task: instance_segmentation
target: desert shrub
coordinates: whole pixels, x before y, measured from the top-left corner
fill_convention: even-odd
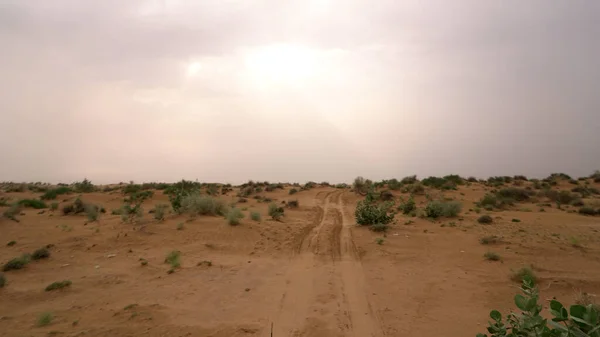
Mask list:
[[[335,188],[340,189],[344,189],[348,188],[348,185],[344,183],[339,183],[341,184],[337,184],[336,183]]]
[[[496,192],[496,196],[499,198],[504,199],[508,199],[513,200],[517,202],[521,202],[525,201],[529,199],[532,193],[531,191],[525,189],[512,187],[508,187],[510,188],[503,188]]]
[[[523,283],[523,282],[527,282],[533,285],[538,282],[537,281],[537,277],[531,267],[526,266],[514,271],[511,277],[511,278],[514,282]]]
[[[459,177],[459,176],[452,175],[446,177],[450,177],[451,181],[444,178],[436,177],[431,176],[422,180],[421,183],[426,186],[439,189],[446,190],[455,190],[457,185],[455,181],[456,180],[458,180],[454,177],[458,177],[462,183],[462,178]]]
[[[268,207],[268,214],[275,220],[280,220],[282,216],[283,218],[284,213],[284,209],[282,207],[276,206],[278,205],[274,203],[270,203]]]
[[[402,211],[403,214],[408,215],[406,214],[410,214],[415,211],[416,211],[417,207],[416,208],[416,203],[412,195],[411,195],[407,201],[402,203],[399,205],[398,209]]]
[[[460,202],[454,201],[446,201],[435,200],[428,203],[425,208],[425,216],[431,218],[436,219],[442,217],[455,217],[460,213],[462,206]]]
[[[85,214],[89,221],[97,221],[100,212],[98,211],[100,210],[98,206],[89,204],[85,204],[84,209],[85,207]]]
[[[46,247],[35,250],[31,255],[31,259],[34,260],[39,260],[47,258],[51,257],[50,256],[50,252]]]
[[[181,207],[183,211],[192,215],[224,215],[226,210],[225,203],[219,199],[206,195],[202,195],[198,193],[193,193],[184,197],[181,204]]]
[[[73,283],[69,280],[64,280],[62,281],[54,282],[49,285],[45,288],[45,291],[51,291],[61,289],[68,287],[70,287],[72,284]]]
[[[50,210],[52,211],[56,211],[58,209],[59,203],[57,202],[52,202],[50,206]]]
[[[286,203],[286,207],[291,208],[298,208],[299,206],[299,201],[297,200],[291,200]]]
[[[385,232],[388,230],[389,226],[386,224],[373,224],[369,226],[369,229],[374,232]]]
[[[597,308],[592,304],[587,305],[576,304],[570,306],[569,311],[561,303],[554,299],[550,301],[550,315],[541,315],[543,307],[539,303],[539,290],[530,282],[524,281],[521,290],[524,295],[518,294],[514,297],[514,303],[522,311],[518,313],[510,312],[504,322],[501,313],[495,309],[490,312],[491,321],[487,329],[492,337],[515,336],[564,337],[600,337],[600,316]],[[476,337],[487,337],[487,335],[479,333]],[[553,316],[550,320],[546,319],[547,316]]]
[[[584,201],[579,198],[578,198],[574,200],[570,203],[570,205],[578,207],[584,206]]]
[[[36,199],[22,199],[17,202],[19,206],[26,208],[42,209],[47,208],[47,206],[44,202],[44,201]]]
[[[45,326],[50,324],[52,321],[54,317],[53,317],[52,313],[48,312],[43,312],[45,313],[40,314],[37,319],[36,324],[39,327]]]
[[[417,179],[416,175],[410,175],[412,176],[407,176],[402,179],[401,179],[400,183],[403,185],[412,184],[418,183],[418,179]]]
[[[478,181],[477,178],[476,178],[472,176],[471,176],[467,178],[467,181],[471,183],[476,183]]]
[[[590,215],[592,216],[600,214],[600,212],[592,207],[588,206],[583,206],[585,207],[582,207],[578,210],[579,214],[586,215]]]
[[[0,273],[0,288],[3,288],[4,287],[6,283],[6,279],[3,273]]]
[[[489,251],[485,253],[484,256],[485,259],[491,261],[498,261],[501,259],[499,254]]]
[[[368,179],[365,180],[363,177],[359,176],[359,177],[355,178],[353,185],[353,191],[358,194],[362,195],[366,195],[371,188],[372,184],[372,181]]]
[[[574,188],[570,191],[581,194],[582,197],[588,197],[592,195],[596,195],[600,194],[600,192],[597,188],[584,186],[579,186]]]
[[[21,207],[18,203],[14,203],[2,213],[3,217],[18,222],[20,221],[15,217],[20,214],[21,208]]]
[[[418,195],[424,194],[425,190],[424,185],[420,183],[417,183],[413,184],[407,185],[402,188],[401,192],[405,193],[409,193],[413,194]]]
[[[85,213],[84,212],[86,211],[86,206],[84,202],[79,198],[78,198],[71,204],[64,205],[62,211],[64,215]]]
[[[172,250],[174,251],[169,252],[166,257],[165,259],[165,263],[169,264],[172,268],[177,268],[181,266],[181,252],[176,250]]]
[[[73,190],[78,193],[89,193],[93,192],[97,189],[96,188],[92,183],[91,181],[86,178],[83,181],[74,183],[73,186]]]
[[[47,191],[40,197],[43,200],[53,200],[57,198],[57,196],[67,194],[71,192],[70,188],[65,186],[61,186]]]
[[[355,212],[355,217],[358,225],[362,225],[385,224],[389,224],[393,220],[394,216],[390,211],[390,205],[387,203],[382,204],[378,204],[370,202],[364,200],[358,202]]]
[[[260,220],[261,222],[261,217],[260,213],[256,212],[251,212],[250,215],[251,220],[259,222]]]
[[[571,180],[572,178],[568,175],[564,173],[553,173],[548,177],[545,179],[550,180]]]
[[[399,190],[402,186],[402,185],[398,180],[394,178],[387,181],[386,182],[387,187],[391,190]]]
[[[489,224],[493,222],[493,220],[491,216],[487,215],[483,215],[479,217],[477,221],[481,224]]]
[[[516,181],[517,180],[524,181],[528,181],[527,177],[523,175],[516,175],[512,178]]]
[[[244,217],[244,215],[240,209],[234,207],[229,209],[226,214],[226,218],[229,225],[235,226],[240,224],[240,220]]]
[[[153,214],[155,219],[159,221],[161,221],[165,219],[165,215],[168,210],[169,206],[170,205],[164,204],[157,204],[153,209]]]
[[[394,195],[389,191],[387,190],[383,190],[379,195],[379,199],[383,201],[390,201],[394,200]]]
[[[13,240],[12,240],[8,242],[7,245],[9,247],[10,247],[14,246],[17,242]]]
[[[317,184],[315,182],[311,181],[308,182],[303,185],[303,189],[307,190],[316,187]],[[283,189],[283,187],[280,183],[281,187],[278,186],[277,188],[279,188]]]
[[[443,177],[443,179],[445,179],[448,183],[448,181],[453,183],[456,185],[463,185],[465,179],[458,175],[454,174],[450,174]]]
[[[498,237],[496,236],[487,236],[480,238],[479,242],[484,245],[493,244],[495,244],[499,242],[500,241]]]
[[[293,188],[289,191],[290,196],[291,195],[295,194],[299,191],[297,189]]]
[[[23,255],[17,258],[13,258],[3,265],[2,271],[6,272],[9,271],[14,270],[18,270],[23,268],[30,262],[30,258],[28,254],[23,254]]]

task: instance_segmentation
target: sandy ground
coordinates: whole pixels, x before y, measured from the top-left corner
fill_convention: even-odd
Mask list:
[[[281,223],[268,218],[267,204],[251,199],[238,207],[248,207],[241,225],[232,227],[222,217],[169,215],[165,221],[157,222],[148,214],[140,225],[123,224],[118,215],[110,215],[110,210],[120,207],[123,197],[119,192],[83,194],[85,202],[103,205],[108,211],[99,221],[88,223],[84,216],[64,216],[59,212],[25,209],[20,224],[6,219],[0,220],[0,263],[4,263],[12,258],[47,245],[52,245],[50,259],[30,262],[24,269],[4,273],[8,282],[0,291],[0,336],[206,336],[220,337],[243,336],[269,337],[272,325],[274,337],[409,336],[472,336],[485,330],[490,309],[510,310],[518,285],[510,280],[511,271],[530,264],[540,278],[541,298],[548,299],[555,297],[571,304],[579,291],[600,295],[600,217],[587,217],[550,207],[541,212],[536,204],[519,204],[532,211],[488,211],[495,219],[492,225],[481,225],[475,220],[481,215],[469,210],[489,188],[475,183],[442,195],[463,202],[463,211],[458,218],[433,221],[399,215],[386,236],[355,225],[353,212],[359,198],[349,190],[320,187],[289,196],[288,189],[261,193],[280,202],[297,198],[300,203],[299,209],[288,209]],[[182,251],[182,266],[170,275],[163,259],[172,249]],[[72,287],[45,293],[44,288],[53,281],[72,280]],[[147,212],[154,204],[169,201],[159,190],[144,205]],[[494,234],[502,238],[502,244],[480,245],[479,237]],[[38,315],[50,311],[54,318],[51,325],[36,327]],[[486,261],[482,254],[491,250],[501,255],[502,261]],[[248,216],[251,209],[262,213],[262,222],[253,222]],[[16,199],[37,194],[27,193],[5,193],[0,196]],[[76,195],[58,196],[62,204],[74,199]],[[235,191],[223,197],[228,201],[236,200]],[[573,247],[571,238],[576,238],[582,247]],[[425,196],[417,197],[420,208],[425,202]],[[148,265],[142,266],[139,259],[147,259]],[[376,238],[384,238],[383,244],[376,244]],[[12,240],[17,242],[12,247],[5,244]]]

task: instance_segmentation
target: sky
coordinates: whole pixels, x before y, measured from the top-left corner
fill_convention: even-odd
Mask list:
[[[191,180],[238,183],[251,179],[293,182],[317,181],[348,182],[358,175],[377,180],[416,174],[421,177],[454,173],[479,177],[520,174],[542,178],[555,171],[583,177],[600,168],[600,1],[579,0],[427,1],[288,0],[127,0],[82,1],[78,0],[0,0],[0,181],[72,182],[86,177],[95,183]]]

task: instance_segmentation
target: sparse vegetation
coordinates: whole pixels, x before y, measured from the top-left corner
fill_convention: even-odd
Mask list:
[[[261,220],[261,216],[259,212],[251,212],[250,215],[251,220],[258,222],[262,221]]]
[[[298,191],[297,189],[293,188],[291,190],[290,188],[289,194],[292,195],[297,193]]]
[[[521,220],[519,219],[514,218],[510,221],[517,223],[521,222]]]
[[[184,224],[185,223],[182,222],[178,223],[176,229],[179,230],[183,230],[184,228]]]
[[[10,247],[14,246],[17,242],[13,240],[11,242],[10,240],[7,244],[8,247]]]
[[[278,205],[274,203],[270,203],[268,207],[268,213],[272,218],[273,219],[279,221],[284,215],[284,210],[282,207],[276,206]]]
[[[291,200],[286,203],[286,207],[291,208],[298,208],[299,206],[299,204],[298,200]]]
[[[373,224],[369,226],[369,229],[374,232],[385,232],[388,230],[389,226],[386,224]]]
[[[407,201],[400,204],[398,208],[403,214],[407,215],[412,213],[416,211],[417,207],[416,208],[416,203],[412,195],[411,195]]]
[[[491,224],[493,222],[493,218],[491,216],[487,215],[483,215],[479,217],[477,221],[481,224]]]
[[[48,190],[40,197],[43,200],[53,200],[57,198],[60,195],[71,193],[72,191],[69,187],[63,186],[61,186],[56,188]]]
[[[378,245],[382,245],[384,243],[384,239],[382,238],[376,238],[376,242]]]
[[[353,185],[353,191],[358,194],[362,195],[366,195],[367,193],[371,188],[372,184],[373,184],[371,180],[367,179],[366,180],[362,177],[360,176],[356,178],[355,179]]]
[[[90,193],[96,191],[96,187],[93,185],[91,181],[86,178],[83,181],[74,183],[73,186],[73,190],[78,193]]]
[[[362,225],[389,224],[393,220],[394,216],[390,211],[391,206],[389,203],[377,204],[373,202],[369,202],[366,200],[358,202],[355,212],[355,216],[357,224]]]
[[[70,280],[64,280],[62,281],[54,282],[49,285],[45,288],[45,291],[51,291],[61,289],[68,287],[70,287],[72,283]]]
[[[574,237],[571,237],[569,241],[570,241],[571,246],[575,248],[582,248],[582,246],[578,238]]]
[[[588,206],[584,206],[579,209],[579,214],[592,216],[600,214],[600,212],[592,207]]]
[[[484,254],[484,258],[489,261],[498,261],[501,259],[499,255],[498,254],[494,252],[489,251]]]
[[[194,216],[201,215],[211,215],[215,216],[220,215],[225,215],[226,208],[225,203],[218,199],[214,197],[206,195],[202,195],[198,193],[193,193],[184,197],[181,203],[181,207],[184,213],[188,213]]]
[[[3,273],[0,273],[0,288],[3,288],[6,284],[6,279]]]
[[[172,268],[172,269],[180,267],[181,263],[181,252],[176,250],[175,250],[168,253],[165,259],[165,263],[169,264]]]

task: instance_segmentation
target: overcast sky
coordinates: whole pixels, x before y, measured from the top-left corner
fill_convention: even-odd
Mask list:
[[[416,174],[421,177],[453,173],[482,177],[519,174],[544,177],[553,171],[585,176],[600,167],[600,1],[556,0],[450,1],[262,0],[185,1],[181,0],[116,0],[92,1],[70,0],[0,0],[0,180],[68,182],[86,177],[97,183],[128,181],[174,181],[182,178],[236,183],[250,179],[276,181],[349,181],[357,175],[378,179]]]

